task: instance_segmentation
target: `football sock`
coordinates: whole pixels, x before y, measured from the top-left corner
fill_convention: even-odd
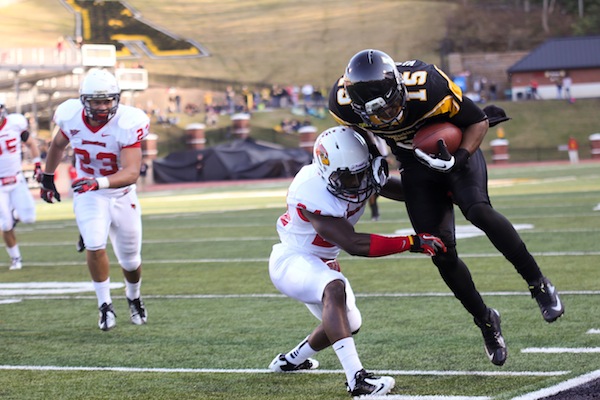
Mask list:
[[[99,307],[104,303],[110,304],[112,302],[110,294],[110,278],[102,282],[98,282],[94,281],[93,282],[94,289],[96,293]]]
[[[363,368],[362,364],[358,356],[354,341],[352,337],[348,337],[339,340],[332,345],[333,348],[344,369],[349,387],[353,391],[355,384],[355,374]]]
[[[317,353],[308,343],[308,335],[303,341],[299,343],[296,347],[289,352],[285,354],[286,359],[294,365],[298,365]]]
[[[125,278],[125,287],[126,285],[125,291],[126,297],[131,300],[134,300],[140,297],[140,293],[141,283],[142,281],[140,277],[140,280],[136,283],[132,283],[128,282]]]
[[[8,255],[12,258],[20,258],[21,256],[18,244],[13,247],[9,248],[8,247],[6,248]]]

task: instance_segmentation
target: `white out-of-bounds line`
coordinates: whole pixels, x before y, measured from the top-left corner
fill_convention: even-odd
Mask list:
[[[148,368],[126,367],[88,367],[80,366],[76,367],[62,366],[8,365],[0,365],[0,370],[19,370],[42,371],[100,371],[123,372],[158,373],[247,373],[268,373],[266,374],[274,373],[269,369],[219,369],[203,368],[199,369],[189,368]],[[377,374],[383,374],[413,376],[419,375],[424,376],[560,376],[570,373],[570,371],[551,371],[547,372],[535,371],[516,371],[512,372],[508,371],[443,371],[394,370],[372,370]],[[344,370],[307,370],[295,372],[302,374],[343,374]]]
[[[490,400],[492,397],[482,396],[441,396],[435,395],[437,396],[422,396],[400,395],[386,395],[384,400]]]
[[[563,382],[556,385],[523,395],[516,397],[510,400],[536,400],[551,396],[559,393],[585,384],[600,378],[600,370],[596,370],[591,372],[569,380]]]
[[[521,349],[521,353],[546,353],[550,354],[567,353],[600,353],[600,347],[592,347],[570,348],[551,347],[543,348],[537,348],[533,347],[531,348],[527,348]]]
[[[594,328],[590,329],[585,333],[590,334],[600,334],[600,329],[592,329]]]

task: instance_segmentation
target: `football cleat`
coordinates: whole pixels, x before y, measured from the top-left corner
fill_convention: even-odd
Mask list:
[[[553,322],[564,314],[564,307],[555,288],[547,277],[542,277],[537,284],[529,286],[532,298],[535,298],[538,304],[544,319],[549,323]]]
[[[362,369],[355,374],[355,383],[352,390],[346,381],[346,385],[347,389],[351,396],[361,396],[365,395],[372,396],[381,396],[385,395],[391,391],[395,384],[394,378],[387,376],[376,376],[372,373],[370,373],[363,369]]]
[[[127,299],[128,303],[130,312],[130,319],[133,324],[138,325],[142,325],[146,323],[147,319],[147,313],[143,301],[139,298],[133,300]]]
[[[78,240],[78,241],[76,244],[76,248],[77,252],[83,252],[85,249],[85,244],[82,236],[80,234]]]
[[[310,358],[301,363],[297,365],[290,362],[285,358],[285,354],[279,353],[273,360],[269,365],[269,369],[274,372],[291,372],[303,370],[312,370],[318,368],[319,364],[317,360]]]
[[[489,308],[488,311],[488,317],[483,321],[474,320],[476,325],[481,329],[484,340],[484,348],[487,356],[494,365],[501,366],[504,364],[507,358],[507,348],[501,331],[500,322],[500,315],[497,310]]]
[[[108,331],[116,326],[116,315],[112,303],[108,304],[104,302],[99,309],[99,320],[98,324],[100,329],[104,331]]]
[[[9,268],[9,270],[18,270],[22,269],[22,261],[20,257],[15,257],[11,259],[11,264]]]

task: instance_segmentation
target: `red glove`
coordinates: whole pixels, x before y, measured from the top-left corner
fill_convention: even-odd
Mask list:
[[[41,180],[42,169],[41,168],[41,163],[39,162],[35,162],[34,166],[33,179],[38,182],[42,181]]]
[[[75,180],[72,184],[72,187],[75,193],[82,193],[99,189],[98,181],[94,178],[89,178],[85,177],[81,178]]]
[[[447,250],[445,245],[442,240],[435,236],[431,235],[427,233],[419,233],[421,234],[411,236],[412,242],[410,252],[424,253],[430,256],[435,256],[439,252],[446,252]]]

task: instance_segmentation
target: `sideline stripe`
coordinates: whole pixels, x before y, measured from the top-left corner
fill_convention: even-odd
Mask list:
[[[593,347],[571,348],[550,347],[544,348],[537,348],[527,348],[521,349],[521,353],[546,353],[550,354],[571,353],[600,353],[600,347]]]
[[[600,329],[590,329],[585,333],[590,334],[600,334]]]
[[[551,387],[546,388],[524,395],[512,398],[511,400],[536,400],[551,396],[559,393],[585,384],[600,378],[600,369],[595,371],[591,372],[569,380],[563,382]]]
[[[242,299],[265,298],[286,298],[285,295],[277,293],[265,293],[261,294],[200,294],[178,295],[144,295],[144,299]],[[65,295],[71,292],[64,290],[62,293],[57,290],[40,293],[25,293],[16,289],[3,288],[3,284],[0,283],[0,297],[15,296],[31,300],[48,300],[52,299],[57,300],[88,299],[96,297],[89,295]],[[386,297],[390,298],[411,297],[453,297],[453,293],[431,292],[423,293],[355,293],[355,297],[366,298],[382,298]],[[481,294],[485,296],[530,296],[530,292],[482,292]],[[600,295],[600,291],[561,291],[561,295]],[[58,295],[50,295],[55,292]],[[590,333],[600,333],[600,329],[599,331]],[[88,290],[93,292],[93,289]]]
[[[221,373],[276,374],[269,369],[219,369],[203,368],[199,369],[177,368],[147,368],[125,367],[94,367],[42,366],[15,365],[0,365],[0,370],[19,370],[42,371],[103,371],[120,372],[165,373]],[[551,371],[547,372],[525,371],[517,371],[513,372],[505,371],[443,371],[395,370],[371,370],[377,374],[385,374],[409,376],[510,376],[561,376],[570,373],[570,371]],[[344,374],[344,370],[306,370],[294,372],[296,374]]]

